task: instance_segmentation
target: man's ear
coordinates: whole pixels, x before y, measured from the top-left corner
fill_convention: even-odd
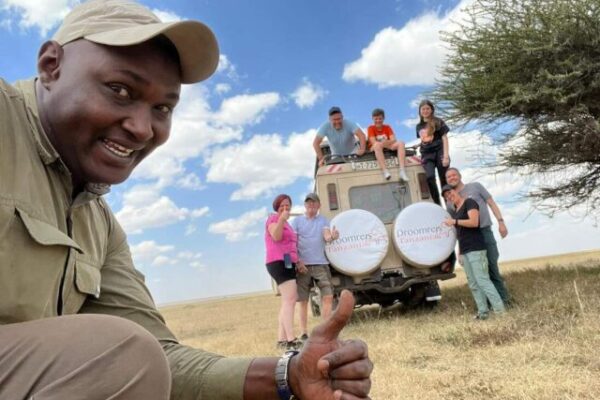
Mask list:
[[[47,41],[41,46],[38,56],[38,64],[37,62],[39,80],[44,88],[49,89],[50,85],[59,78],[61,65],[64,55],[64,51],[61,45],[55,41]]]

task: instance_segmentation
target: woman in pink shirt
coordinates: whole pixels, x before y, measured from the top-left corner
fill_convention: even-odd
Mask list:
[[[297,251],[297,238],[296,234],[287,221],[290,215],[291,199],[287,194],[279,194],[273,202],[273,208],[276,213],[269,216],[266,222],[265,238],[266,252],[266,266],[269,273],[278,286],[281,297],[281,306],[279,315],[278,346],[288,349],[296,349],[300,344],[293,332],[294,309],[297,298],[296,275],[296,264],[298,260]]]

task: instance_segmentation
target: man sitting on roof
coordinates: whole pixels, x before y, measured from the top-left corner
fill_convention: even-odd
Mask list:
[[[319,166],[324,165],[324,156],[320,146],[323,138],[327,137],[332,155],[346,155],[355,153],[356,155],[361,156],[365,153],[366,145],[366,137],[364,133],[357,124],[348,120],[344,120],[341,109],[335,106],[330,108],[329,113],[329,121],[321,125],[313,142],[313,146],[319,161]],[[359,148],[355,151],[355,137],[359,138]]]

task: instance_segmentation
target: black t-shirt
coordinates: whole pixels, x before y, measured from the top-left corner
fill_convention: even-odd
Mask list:
[[[460,226],[457,227],[457,233],[460,253],[463,254],[473,251],[485,250],[485,244],[483,235],[479,226],[476,228],[471,228]],[[479,210],[479,206],[475,200],[467,198],[459,209],[454,212],[451,212],[451,216],[456,219],[469,219],[468,211],[474,209]]]
[[[421,143],[421,153],[428,153],[437,151],[442,149],[443,145],[442,140],[442,136],[447,134],[449,132],[449,128],[442,119],[436,117],[434,121],[436,128],[434,132],[434,137],[432,142],[428,143]],[[420,139],[419,133],[421,129],[425,128],[428,122],[419,122],[416,126],[416,137]]]

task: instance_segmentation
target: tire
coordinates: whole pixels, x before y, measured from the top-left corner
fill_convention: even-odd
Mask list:
[[[425,302],[426,288],[427,290],[428,283],[418,283],[411,286],[409,292],[407,299],[403,301],[406,307],[412,308],[416,308],[424,304]]]

